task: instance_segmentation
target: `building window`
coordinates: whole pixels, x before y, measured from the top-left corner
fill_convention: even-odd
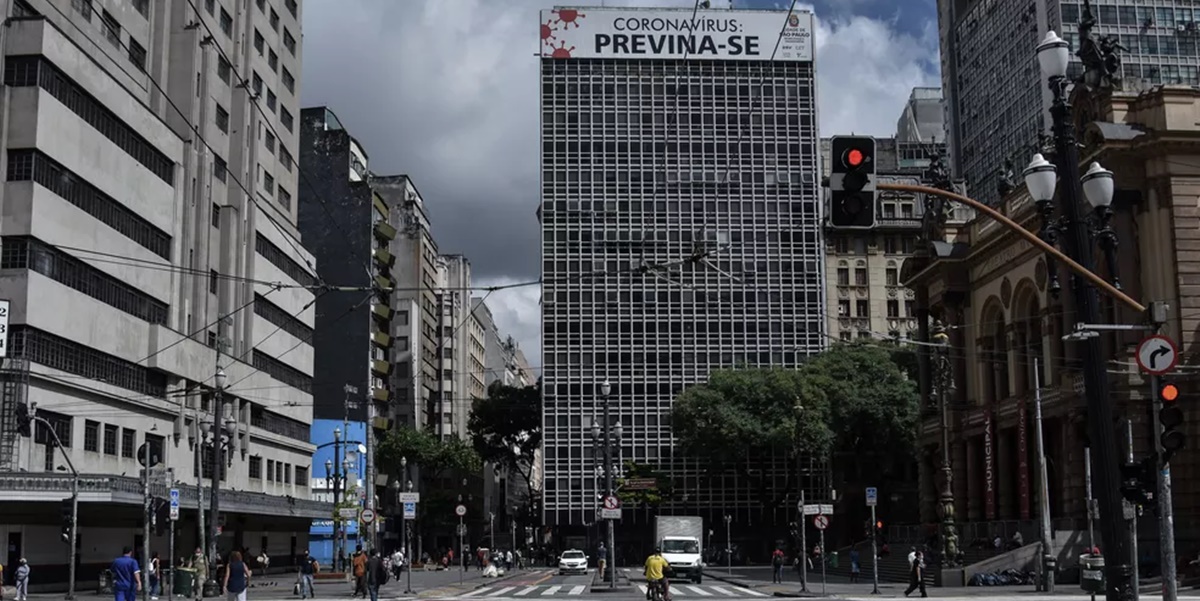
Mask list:
[[[93,10],[92,0],[72,0],[72,8],[81,15],[84,20],[90,22],[94,9]]]
[[[11,326],[9,340],[12,356],[21,358],[84,378],[102,380],[111,385],[158,398],[166,397],[166,377],[162,372],[139,365],[25,325]]]
[[[146,50],[135,40],[130,37],[128,51],[129,59],[140,71],[145,72],[146,68]]]
[[[104,10],[101,18],[106,39],[112,44],[118,48],[121,46],[120,37],[121,27],[118,20],[111,14],[108,11]]]
[[[278,32],[280,18],[277,12],[273,9],[271,9],[270,12],[269,22],[271,27],[274,31]]]
[[[285,464],[283,467],[283,479],[285,484],[291,484],[292,472],[292,466]]]
[[[47,429],[45,424],[37,421],[34,436],[34,442],[52,447],[56,445],[55,438],[57,436],[57,444],[64,448],[72,448],[72,425],[73,419],[69,416],[41,409],[37,409],[37,416],[50,423],[50,429]]]
[[[259,74],[255,72],[252,77],[252,85],[253,93],[257,96],[261,96],[263,89],[263,81]]]
[[[218,290],[218,284],[219,276],[218,272],[214,270],[210,270],[209,281],[209,292],[212,294],[217,294]]]
[[[887,317],[892,318],[899,318],[899,301],[894,299],[888,299],[886,308],[887,312]]]
[[[23,56],[7,58],[4,73],[4,84],[13,87],[26,87],[37,86],[48,92],[99,132],[169,185],[173,185],[175,163],[105,107],[43,57],[39,56]]]
[[[165,461],[165,439],[163,436],[147,433],[144,436],[144,442],[148,450],[151,457],[157,457],[160,463]]]
[[[213,203],[210,213],[211,213],[211,223],[212,227],[220,227],[220,215],[221,207],[215,203]]]
[[[256,252],[298,283],[304,286],[310,286],[316,283],[312,275],[262,235],[256,235]]]
[[[292,15],[293,17],[297,17],[298,7],[297,0],[285,0],[285,5],[288,10]]]
[[[916,316],[915,303],[911,300],[904,301],[905,311],[905,316],[911,318]]]
[[[269,110],[273,113],[277,110],[277,98],[276,94],[272,91],[268,89],[267,92],[267,106]]]
[[[233,20],[231,16],[223,7],[220,12],[220,27],[223,33],[231,37],[232,33]]]
[[[839,333],[841,341],[852,341],[852,333],[848,330],[844,330]]]
[[[856,268],[854,273],[855,277],[855,286],[869,286],[868,281],[867,270],[864,268]]]
[[[290,193],[285,190],[281,185],[278,189],[278,194],[277,196],[280,204],[284,209],[290,210],[291,208],[292,197]]]
[[[255,49],[261,57],[264,53],[265,45],[265,40],[262,34],[256,29],[254,32],[253,43]]]
[[[134,458],[134,450],[136,439],[136,431],[128,428],[122,428],[121,451],[121,456],[124,458]]]
[[[292,132],[294,131],[294,119],[292,114],[285,107],[281,111],[280,119],[281,123],[287,131]]]
[[[311,340],[314,334],[313,330],[293,315],[269,301],[263,296],[255,294],[254,313],[283,331],[302,341],[307,342]]]
[[[864,318],[869,316],[869,300],[856,300],[856,317]]]
[[[265,168],[263,171],[263,188],[269,197],[274,197],[275,191],[275,180],[273,176],[265,171]]]
[[[260,11],[265,13],[266,11],[266,4],[265,0],[256,0],[256,4],[259,10]]]
[[[312,378],[287,364],[256,349],[253,352],[253,366],[275,379],[305,392],[312,392]]]
[[[838,315],[841,317],[849,317],[851,312],[851,307],[849,299],[840,299],[838,302]]]
[[[294,159],[288,150],[281,145],[280,146],[279,151],[280,161],[289,173],[293,171],[294,163]]]
[[[227,174],[228,174],[226,161],[222,158],[214,154],[214,177],[223,183],[227,183]]]
[[[225,133],[228,133],[229,127],[229,114],[220,104],[216,105],[215,118],[215,123],[219,130]]]
[[[144,17],[149,18],[149,0],[133,0],[133,5],[136,11]]]
[[[205,8],[210,16],[214,15],[215,11],[215,0],[205,0]]]
[[[839,267],[837,270],[837,285],[842,286],[850,286],[850,272],[849,268],[845,267]]]
[[[276,462],[272,459],[268,459],[266,473],[268,482],[276,482],[275,472],[275,468]]]
[[[104,429],[104,455],[117,456],[119,429],[117,425],[105,424]]]
[[[252,456],[249,458],[248,477],[251,479],[262,480],[262,458],[259,456]]]
[[[308,478],[308,467],[296,465],[295,468],[295,484],[298,486],[307,487],[309,483]]]
[[[274,72],[278,72],[278,56],[276,52],[272,49],[268,51],[268,64],[270,69]]]
[[[294,94],[295,90],[295,82],[294,77],[289,70],[285,67],[282,71],[282,82],[284,86],[289,92]]]
[[[28,269],[128,314],[153,324],[167,324],[168,306],[118,278],[111,276],[72,256],[32,238],[4,236],[0,248],[0,269]]]
[[[898,269],[894,267],[888,267],[885,272],[886,284],[888,286],[898,286]]]
[[[264,141],[267,151],[273,154],[275,153],[276,141],[276,136],[268,131],[265,135]]]
[[[39,151],[33,150],[9,150],[7,181],[33,181],[155,254],[165,259],[170,259],[171,239],[170,235],[161,230],[121,203],[105,194],[80,177]]]
[[[230,63],[222,56],[218,58],[218,64],[217,73],[220,80],[226,84],[230,84],[232,68]]]
[[[16,0],[13,5],[12,14],[14,18],[32,18],[42,16],[25,0]]]
[[[296,51],[296,41],[290,32],[285,27],[283,37],[284,35],[284,44],[289,53],[294,56]]]
[[[100,443],[100,425],[98,421],[86,420],[84,434],[84,450],[90,452],[98,452]]]

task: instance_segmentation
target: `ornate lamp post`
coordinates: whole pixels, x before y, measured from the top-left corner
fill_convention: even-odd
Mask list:
[[[944,325],[940,320],[934,323],[931,339],[935,345],[936,373],[936,389],[941,415],[942,454],[941,477],[938,512],[942,522],[941,529],[941,561],[943,567],[956,567],[960,565],[960,555],[957,530],[955,522],[955,506],[953,488],[953,475],[950,445],[950,397],[955,388],[952,364],[949,353],[949,336]]]
[[[1070,105],[1066,97],[1069,44],[1051,30],[1037,47],[1039,65],[1053,95],[1052,114],[1056,167],[1037,154],[1024,174],[1026,183],[1042,217],[1041,235],[1044,241],[1055,242],[1062,233],[1066,253],[1087,270],[1094,270],[1093,237],[1107,255],[1110,276],[1116,273],[1116,236],[1108,225],[1113,190],[1112,173],[1094,164],[1080,180],[1079,157]],[[1133,568],[1130,564],[1131,535],[1124,526],[1119,480],[1119,466],[1105,361],[1099,337],[1092,337],[1083,342],[1082,368],[1090,434],[1095,460],[1101,530],[1106,558],[1107,599],[1111,601],[1132,601],[1135,595],[1132,585]],[[1096,289],[1080,278],[1073,278],[1074,310],[1078,322],[1093,324],[1100,321]],[[1105,40],[1101,39],[1099,49],[1090,34],[1092,21],[1089,8],[1080,29],[1081,45],[1080,55],[1092,76],[1105,66],[1092,61],[1092,53],[1102,52]],[[1060,170],[1064,175],[1059,193],[1060,218],[1053,219],[1053,198]],[[1080,205],[1086,199],[1096,214],[1091,224],[1081,213]]]

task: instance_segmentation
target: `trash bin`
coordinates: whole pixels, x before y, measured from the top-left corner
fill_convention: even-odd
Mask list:
[[[831,554],[830,559],[830,563],[829,561],[830,568],[836,569],[839,567],[840,561],[839,552],[836,551]]]
[[[1104,572],[1105,564],[1103,556],[1092,556],[1088,554],[1084,554],[1079,557],[1080,569],[1080,584],[1083,591],[1094,594],[1101,594],[1105,593],[1106,581]]]
[[[173,588],[172,593],[176,596],[181,596],[188,599],[193,598],[195,574],[195,570],[190,568],[176,568],[172,586]]]

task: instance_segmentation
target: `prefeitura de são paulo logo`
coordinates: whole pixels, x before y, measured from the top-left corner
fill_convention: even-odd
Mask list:
[[[571,58],[571,53],[575,50],[574,46],[566,47],[566,41],[557,40],[555,32],[567,30],[572,27],[579,28],[579,21],[586,15],[574,9],[555,9],[551,11],[553,16],[546,22],[541,24],[542,56],[560,59]]]

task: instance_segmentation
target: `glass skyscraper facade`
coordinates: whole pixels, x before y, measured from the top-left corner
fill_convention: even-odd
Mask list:
[[[808,54],[787,51],[770,58],[781,25],[789,22],[787,12],[753,12],[751,16],[774,24],[759,43],[765,52],[751,59],[660,56],[566,58],[548,49],[541,65],[542,163],[544,435],[544,516],[548,527],[579,526],[596,521],[596,507],[604,491],[602,450],[592,436],[593,421],[602,415],[598,382],[610,381],[612,422],[622,424],[622,438],[612,454],[618,467],[632,461],[668,474],[676,494],[657,512],[703,515],[712,522],[725,512],[760,515],[759,489],[731,474],[708,475],[708,470],[676,452],[670,424],[672,401],[683,388],[706,380],[711,369],[738,366],[793,366],[826,346],[822,205],[811,38],[804,38]],[[772,478],[789,468],[783,460],[766,457],[755,469]],[[748,11],[701,11],[751,23]],[[603,13],[640,15],[639,11],[590,9],[588,18],[604,18]],[[790,21],[794,27],[811,27],[810,13],[796,13]],[[639,521],[650,516],[630,508],[622,519]],[[709,262],[686,262],[696,252],[709,253]],[[690,11],[655,11],[690,18]],[[675,266],[643,271],[640,266],[666,264]],[[570,48],[551,39],[547,48]]]

